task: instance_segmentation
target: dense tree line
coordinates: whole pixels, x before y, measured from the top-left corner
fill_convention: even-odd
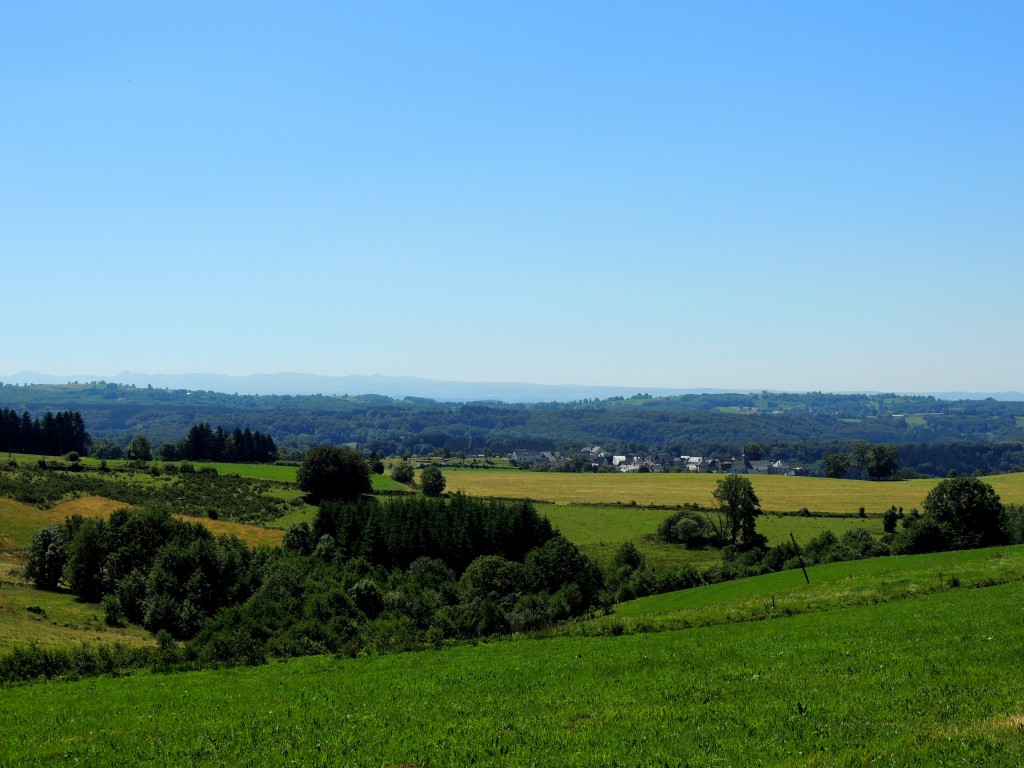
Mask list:
[[[83,455],[88,453],[91,442],[91,438],[85,427],[85,423],[81,414],[76,411],[58,411],[54,413],[47,410],[42,417],[32,418],[27,409],[19,415],[15,410],[5,408],[0,411],[0,450],[51,456],[58,456],[73,452]]]
[[[301,524],[288,532],[284,547],[309,555],[325,536],[331,538],[340,558],[366,557],[372,564],[404,569],[420,557],[437,558],[457,572],[462,572],[477,556],[496,555],[506,559],[522,561],[531,549],[542,545],[554,535],[550,523],[537,513],[530,501],[508,501],[486,500],[455,493],[449,498],[433,498],[421,496],[392,497],[379,502],[369,497],[356,502],[330,502],[322,504],[313,526]]]
[[[74,517],[36,532],[29,547],[26,574],[39,588],[52,589],[64,585],[83,600],[102,603],[108,623],[132,622],[189,642],[185,655],[195,662],[253,662],[277,655],[423,647],[444,640],[531,629],[582,613],[599,602],[602,573],[569,542],[555,532],[528,502],[482,501],[457,494],[451,498],[393,498],[379,503],[371,498],[324,504],[312,525],[293,526],[280,549],[250,549],[233,537],[215,537],[201,525],[183,522],[171,515],[169,506],[151,502],[116,512],[108,519]]]
[[[268,435],[252,430],[247,426],[243,429],[236,427],[231,433],[219,425],[214,430],[208,422],[201,422],[192,426],[185,437],[174,443],[163,442],[159,450],[160,458],[165,461],[174,461],[178,460],[249,463],[271,463],[279,457],[276,442]]]
[[[739,454],[747,443],[760,443],[770,459],[783,458],[793,464],[815,465],[831,453],[848,452],[856,440],[899,447],[902,468],[940,477],[950,470],[1000,472],[1024,469],[1024,402],[987,400],[946,401],[931,397],[771,393],[686,395],[664,398],[634,397],[570,403],[524,404],[490,403],[443,403],[421,398],[286,396],[246,396],[140,388],[99,384],[0,388],[0,403],[19,408],[72,408],[81,411],[95,437],[125,445],[130,437],[143,431],[157,444],[174,441],[198,423],[247,424],[273,439],[292,456],[299,456],[314,445],[356,443],[360,449],[388,455],[423,454],[436,450],[507,453],[516,448],[570,451],[595,443],[615,452],[660,451],[725,458]]]
[[[85,602],[103,602],[108,623],[118,625],[130,620],[153,631],[166,630],[176,637],[190,637],[206,619],[222,607],[246,599],[254,590],[256,574],[253,552],[235,537],[215,537],[201,524],[184,522],[172,516],[169,506],[150,502],[140,508],[116,510],[108,519],[73,516],[62,523],[41,529],[34,535],[28,550],[25,574],[40,589],[55,589],[61,582]]]

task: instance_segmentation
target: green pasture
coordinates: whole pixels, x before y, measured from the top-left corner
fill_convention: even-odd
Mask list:
[[[724,475],[687,473],[621,473],[583,474],[522,471],[473,471],[446,468],[447,489],[451,491],[459,490],[472,495],[526,498],[558,504],[631,504],[671,507],[682,504],[697,504],[704,507],[716,506],[712,494],[717,483]],[[794,512],[807,507],[811,512],[856,515],[863,506],[867,515],[880,515],[891,506],[920,509],[927,494],[938,481],[934,479],[893,482],[877,482],[853,480],[834,480],[825,478],[751,475],[750,479],[765,511]],[[1024,473],[985,477],[1005,503],[1024,503]]]
[[[544,503],[536,505],[539,513],[547,517],[559,531],[597,564],[602,567],[610,566],[619,547],[627,541],[634,543],[652,566],[662,569],[671,569],[688,564],[700,569],[716,564],[721,558],[720,552],[707,550],[687,550],[682,546],[664,543],[653,539],[659,525],[671,512],[663,509],[589,505],[559,505]]]
[[[758,532],[767,536],[769,545],[774,546],[790,541],[791,533],[800,546],[828,529],[839,537],[851,529],[865,528],[878,537],[884,533],[882,521],[878,516],[869,518],[826,516],[806,517],[799,515],[780,515],[767,513],[757,518],[756,525]]]
[[[298,467],[290,465],[258,464],[211,462],[192,462],[196,468],[211,467],[217,470],[218,474],[233,474],[246,478],[270,481],[295,485]],[[371,474],[371,483],[374,491],[408,491],[408,487],[396,482],[386,475]],[[168,462],[172,464],[180,464],[180,462]],[[163,462],[156,462],[162,466]]]
[[[480,766],[854,766],[1019,765],[1024,759],[1024,640],[1018,618],[1024,610],[1024,587],[1017,583],[983,589],[955,589],[909,599],[763,621],[648,634],[516,641],[350,660],[315,657],[251,668],[33,684],[4,690],[0,718],[0,764],[15,766],[70,764],[97,766],[131,765]]]
[[[0,573],[0,654],[5,654],[17,646],[35,644],[43,648],[66,648],[84,643],[91,646],[119,643],[131,646],[156,645],[152,635],[140,627],[113,628],[105,624],[103,608],[99,605],[84,603],[69,593],[36,590],[13,578],[9,573]]]
[[[878,558],[827,564],[808,567],[809,585],[800,569],[790,570],[638,599],[617,606],[612,614],[559,630],[573,632],[615,631],[634,632],[660,631],[713,624],[759,620],[800,613],[842,609],[857,605],[876,604],[918,596],[927,593],[1024,581],[1024,545],[988,549]]]
[[[207,467],[212,467],[220,474],[233,474],[246,478],[294,484],[296,480],[297,467],[288,465],[237,463],[209,462],[191,462],[196,469]],[[166,462],[172,464],[179,464],[182,462]],[[164,462],[155,462],[163,467]]]
[[[721,556],[718,550],[688,550],[678,545],[664,543],[655,539],[659,525],[673,510],[637,506],[581,505],[538,503],[536,508],[565,536],[602,567],[610,566],[618,547],[628,540],[637,546],[649,564],[661,569],[674,569],[686,563],[700,569],[719,563]],[[772,547],[790,539],[791,532],[801,544],[827,530],[831,530],[837,537],[854,528],[866,528],[876,535],[883,534],[881,518],[869,518],[828,516],[806,517],[795,515],[780,516],[768,513],[758,518],[757,530],[766,535]]]

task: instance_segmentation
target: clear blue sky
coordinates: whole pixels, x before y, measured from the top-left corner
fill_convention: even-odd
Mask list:
[[[9,2],[0,7],[0,265],[4,289],[0,376],[26,369],[52,374],[305,372],[334,375],[378,373],[473,381],[804,390],[997,391],[1024,386],[1024,3],[818,3],[209,3]]]

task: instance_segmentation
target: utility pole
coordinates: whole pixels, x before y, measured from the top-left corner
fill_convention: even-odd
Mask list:
[[[800,549],[795,540],[795,538],[791,532],[791,539],[797,554],[797,556],[807,584],[809,585],[810,583],[809,577],[804,563]]]

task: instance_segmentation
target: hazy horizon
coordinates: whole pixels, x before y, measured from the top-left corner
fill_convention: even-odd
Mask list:
[[[55,385],[104,381],[109,383],[147,385],[170,389],[194,389],[237,394],[278,395],[329,394],[384,394],[392,397],[419,396],[442,400],[477,399],[495,399],[513,402],[562,401],[596,397],[627,396],[642,392],[656,397],[680,394],[753,393],[764,391],[800,394],[819,391],[831,394],[889,394],[933,396],[945,399],[979,399],[987,397],[1008,400],[1024,400],[1024,393],[1013,390],[991,391],[953,391],[931,390],[910,392],[890,389],[872,390],[788,390],[759,387],[702,387],[680,388],[614,384],[584,385],[569,382],[554,384],[520,381],[497,382],[423,378],[414,376],[389,376],[381,374],[352,374],[340,376],[327,376],[297,372],[278,372],[237,375],[202,372],[167,374],[153,374],[126,370],[113,374],[80,373],[64,375],[30,371],[22,371],[0,376],[0,384],[28,384]]]

